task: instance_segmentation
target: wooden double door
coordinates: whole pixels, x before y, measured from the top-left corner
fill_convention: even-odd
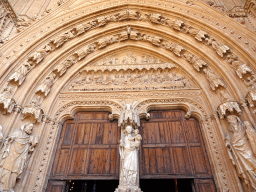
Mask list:
[[[198,121],[192,118],[188,120],[184,118],[185,112],[181,110],[165,110],[161,111],[150,111],[151,117],[149,121],[143,120],[139,129],[143,139],[140,151],[140,179],[191,179],[193,187],[193,191],[208,192],[216,191],[215,188],[209,162],[203,141]],[[48,192],[63,192],[69,190],[67,187],[67,181],[84,180],[118,180],[119,176],[119,153],[118,148],[120,137],[120,129],[117,125],[117,121],[112,122],[108,121],[108,112],[80,112],[75,115],[74,120],[70,120],[65,122],[61,133],[47,189]]]

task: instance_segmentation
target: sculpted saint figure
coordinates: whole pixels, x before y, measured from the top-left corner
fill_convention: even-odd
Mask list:
[[[125,130],[125,134],[124,139],[120,141],[120,148],[121,164],[120,181],[120,185],[123,186],[129,186],[134,187],[138,186],[139,182],[138,178],[139,176],[138,152],[140,144],[140,143],[142,139],[141,135],[138,133],[138,129],[137,129],[133,131],[133,129],[131,125],[126,125]]]
[[[27,161],[29,157],[29,153],[31,153],[34,149],[38,142],[38,137],[34,137],[29,135],[32,133],[33,126],[34,125],[30,123],[26,123],[19,129],[17,129],[12,133],[8,136],[4,143],[4,145],[1,151],[0,156],[0,190],[10,191],[12,192],[18,178],[20,178],[25,166]]]
[[[231,115],[227,117],[227,121],[229,122],[228,134],[226,138],[226,145],[228,149],[229,156],[232,161],[232,163],[236,168],[238,175],[244,182],[247,185],[254,191],[256,190],[256,164],[255,151],[256,147],[255,143],[256,139],[256,135],[255,131],[252,127],[248,121],[242,122],[241,121],[238,117],[234,115]]]

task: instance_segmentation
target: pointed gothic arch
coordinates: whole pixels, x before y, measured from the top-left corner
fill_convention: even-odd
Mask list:
[[[223,120],[219,120],[216,111],[221,104],[231,102],[244,106],[241,110],[243,119],[248,120],[255,126],[253,110],[253,105],[249,108],[244,100],[251,89],[243,82],[252,76],[256,70],[256,56],[252,48],[256,45],[256,35],[247,29],[241,29],[241,26],[229,18],[224,18],[220,13],[198,1],[191,5],[182,2],[150,1],[117,1],[111,2],[103,0],[89,4],[80,2],[79,6],[71,0],[65,3],[57,9],[34,23],[24,31],[2,46],[2,56],[4,64],[0,70],[0,85],[4,87],[9,86],[13,87],[12,97],[16,103],[16,107],[6,114],[0,116],[0,120],[6,120],[3,125],[5,138],[16,127],[31,119],[26,117],[24,121],[20,120],[24,115],[20,109],[26,107],[34,97],[40,96],[40,108],[44,111],[42,122],[37,122],[35,134],[49,139],[41,139],[36,154],[40,162],[36,162],[35,155],[31,158],[28,169],[25,173],[27,180],[23,179],[18,183],[22,190],[31,191],[42,191],[45,187],[52,157],[59,133],[59,126],[63,121],[72,117],[76,107],[83,110],[103,107],[113,112],[113,118],[118,118],[118,113],[123,109],[122,97],[109,92],[105,94],[101,92],[97,93],[63,93],[65,86],[73,80],[79,73],[98,61],[106,55],[122,52],[126,49],[135,50],[151,54],[175,65],[197,85],[197,90],[163,91],[146,95],[139,92],[129,94],[125,93],[126,97],[140,98],[138,103],[157,97],[159,101],[163,99],[172,99],[178,102],[175,107],[184,105],[188,112],[195,116],[202,122],[208,132],[204,138],[216,141],[224,139],[227,126]],[[239,191],[242,186],[228,158],[226,151],[221,150],[224,146],[224,141],[212,148],[211,144],[207,141],[207,147],[212,155],[211,162],[215,170],[214,175],[217,187],[221,191]],[[22,76],[12,77],[26,62],[31,65],[31,69],[27,70]],[[63,62],[73,56],[74,63],[64,66]],[[38,87],[48,78],[50,83],[38,91]],[[146,105],[140,108],[142,116],[148,111]],[[168,106],[169,101],[165,100],[162,105]],[[192,103],[196,103],[197,107],[191,107]],[[57,66],[63,64],[59,69],[55,70]],[[201,110],[206,111],[202,116]],[[203,12],[207,8],[210,12]],[[192,98],[189,102],[184,100]],[[51,74],[55,75],[50,79]],[[240,113],[236,108],[235,112]],[[214,153],[219,150],[219,154]],[[214,17],[218,18],[217,22]]]

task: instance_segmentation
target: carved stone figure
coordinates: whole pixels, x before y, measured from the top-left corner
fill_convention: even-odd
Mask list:
[[[199,30],[197,34],[195,35],[195,39],[199,40],[197,41],[202,41],[208,37],[209,36],[205,31]]]
[[[12,87],[8,86],[3,90],[2,94],[0,94],[0,109],[1,107],[5,114],[6,112],[11,113],[15,105],[15,102],[13,98],[12,97]]]
[[[183,26],[185,26],[184,22],[180,20],[176,20],[175,22],[174,20],[173,29],[180,31]]]
[[[28,61],[30,61],[34,64],[38,64],[44,59],[46,52],[46,50],[40,50],[42,51],[37,51],[32,54],[28,57]]]
[[[71,32],[74,36],[78,36],[84,33],[85,33],[85,29],[83,25],[81,24],[78,25],[74,28],[71,30]]]
[[[140,120],[137,112],[131,104],[126,104],[126,105],[119,118],[118,123],[121,128],[121,137],[119,149],[120,155],[120,176],[119,185],[115,192],[124,192],[128,191],[133,192],[141,192],[139,185],[139,161],[138,152],[139,148],[142,138],[140,134],[138,129],[137,129],[140,124]]]
[[[22,172],[23,172],[30,154],[30,153],[34,151],[34,149],[38,142],[38,137],[30,136],[32,132],[33,126],[34,125],[30,123],[26,123],[19,129],[17,129],[12,133],[8,136],[4,143],[4,145],[1,151],[0,156],[0,188],[1,190],[10,191],[14,191],[13,189],[16,183],[16,180],[21,177]]]
[[[225,55],[229,52],[231,51],[229,47],[226,45],[220,45],[220,43],[216,41],[214,41],[212,42],[212,46],[216,51],[216,52],[220,57],[224,57],[224,55]]]
[[[198,58],[194,55],[190,54],[185,54],[183,55],[186,60],[193,65],[194,68],[198,71],[199,71],[203,68],[209,65],[204,61],[203,60]]]
[[[233,68],[234,67],[239,78],[243,78],[243,75],[249,74],[250,75],[254,75],[254,72],[245,64],[240,61],[233,61],[232,64]]]
[[[70,37],[70,34],[69,33],[65,33],[59,36],[55,39],[50,40],[51,44],[52,42],[56,48],[57,48],[64,44],[66,40],[67,41]]]
[[[40,96],[37,96],[37,97],[33,99],[30,103],[30,104],[25,106],[22,112],[23,116],[22,120],[23,119],[24,119],[28,117],[32,117],[34,119],[39,122],[41,122],[42,117],[44,113],[40,106],[40,100],[41,100]]]
[[[50,91],[52,86],[53,86],[55,78],[56,78],[56,74],[54,73],[50,74],[43,82],[43,83],[38,86],[35,92],[37,93],[41,92],[44,93],[45,96],[47,96]]]
[[[75,56],[71,56],[71,57],[67,59],[62,63],[58,64],[53,70],[53,72],[57,74],[58,76],[62,76],[68,69],[69,68],[75,63],[76,63],[76,58]]]
[[[80,78],[76,79],[71,84],[68,90],[77,91],[83,91],[116,90],[133,90],[137,89],[141,90],[150,89],[185,89],[193,87],[190,82],[186,77],[179,75],[170,69],[162,68],[164,69],[160,71],[156,69],[144,70],[134,71],[136,70],[128,71],[124,71],[122,70],[118,72],[114,71],[111,72],[107,70],[101,71],[101,70],[86,72],[84,71]],[[120,62],[124,65],[129,64],[136,64],[138,58],[134,55],[131,54],[122,58],[124,59]],[[153,57],[147,57],[143,59],[145,59],[149,62],[156,62]]]
[[[251,84],[251,87],[249,91],[246,96],[247,101],[248,100],[250,107],[255,107],[256,105],[256,81],[255,83],[256,79],[254,76],[253,80],[252,80],[246,85],[250,86]],[[256,110],[253,111],[255,114]]]
[[[235,167],[239,177],[241,178],[244,183],[255,191],[256,189],[256,164],[255,151],[256,147],[255,143],[256,139],[256,133],[254,129],[251,125],[250,122],[246,121],[243,123],[238,117],[234,115],[227,116],[227,120],[229,124],[228,132],[227,136],[225,140],[228,151],[229,156],[232,162],[232,163]]]
[[[27,62],[23,64],[17,71],[12,74],[8,80],[8,82],[15,81],[13,82],[18,82],[19,85],[21,85],[25,79],[27,74],[30,70],[33,67]]]
[[[139,192],[141,191],[139,187],[139,161],[138,152],[140,144],[140,143],[142,139],[141,135],[138,133],[138,129],[134,130],[132,126],[128,124],[128,125],[125,126],[125,132],[124,130],[125,135],[123,139],[120,140],[120,144],[119,148],[121,164],[120,169],[120,179],[118,189],[116,189],[116,192],[124,192],[128,189],[132,192]]]
[[[206,75],[206,77],[210,84],[210,88],[211,86],[212,90],[217,90],[215,89],[219,87],[223,86],[221,87],[226,87],[225,83],[210,69],[203,69],[203,71]]]

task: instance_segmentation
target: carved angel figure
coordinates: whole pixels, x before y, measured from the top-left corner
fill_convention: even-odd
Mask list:
[[[228,149],[228,153],[230,158],[232,161],[232,163],[235,167],[239,177],[248,185],[254,189],[252,190],[256,190],[256,163],[255,152],[256,144],[255,146],[256,137],[256,133],[249,122],[247,121],[243,123],[238,117],[234,115],[231,115],[226,118],[229,123],[228,133],[226,139],[226,145]]]
[[[0,156],[0,189],[3,190],[10,191],[14,191],[13,189],[16,183],[16,180],[21,177],[21,175],[24,170],[26,164],[29,157],[29,154],[34,151],[34,149],[38,142],[38,137],[30,136],[32,132],[33,126],[34,125],[30,123],[26,123],[19,129],[17,129],[12,133],[8,136],[4,143],[4,145],[1,151]]]
[[[203,71],[206,75],[206,77],[210,83],[210,88],[211,86],[212,90],[214,90],[219,87],[222,86],[222,87],[226,87],[225,83],[211,70],[209,69],[203,69]]]
[[[56,79],[56,74],[53,74],[53,73],[47,77],[43,82],[43,83],[38,86],[36,90],[36,94],[37,93],[41,91],[43,93],[44,93],[45,96],[47,96],[50,91],[50,90],[54,83],[55,77]]]
[[[120,147],[121,165],[120,180],[120,184],[124,186],[138,186],[139,167],[138,162],[138,152],[140,144],[140,143],[142,139],[141,135],[138,132],[138,130],[135,130],[133,135],[133,127],[130,125],[126,125],[125,130],[125,135],[124,139],[120,141]]]
[[[18,82],[19,85],[21,85],[25,79],[25,77],[30,70],[32,66],[27,62],[23,64],[17,71],[12,74],[8,80],[8,82],[9,82],[13,81]]]

